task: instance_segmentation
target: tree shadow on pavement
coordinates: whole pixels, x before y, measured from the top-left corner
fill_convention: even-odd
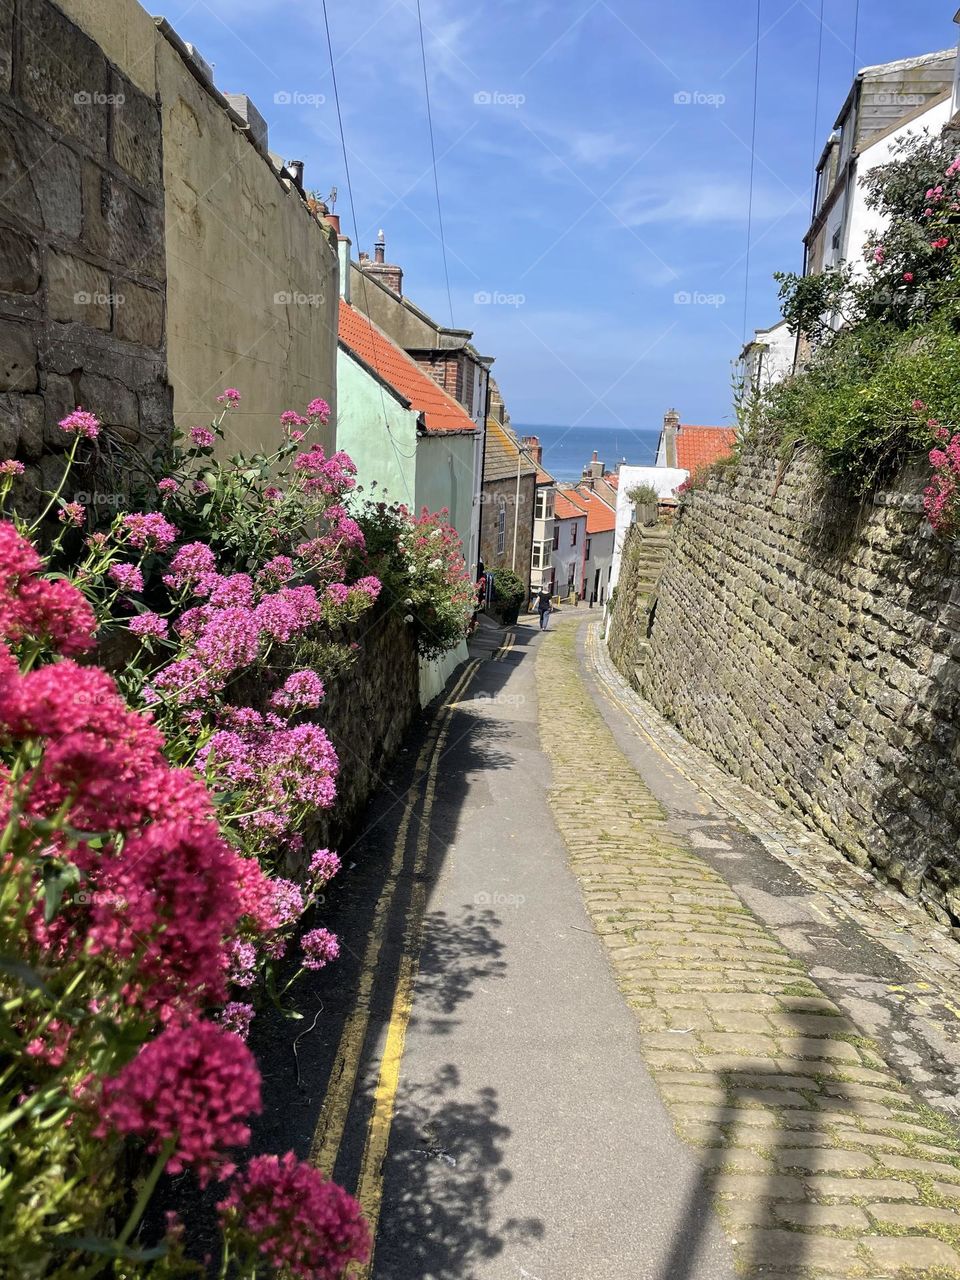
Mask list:
[[[543,1222],[533,1217],[496,1221],[496,1200],[513,1178],[504,1161],[504,1148],[511,1131],[499,1122],[496,1091],[487,1087],[469,1096],[461,1095],[459,1072],[449,1063],[438,1070],[428,1084],[403,1086],[399,1094],[391,1141],[391,1164],[388,1176],[389,1213],[381,1219],[373,1274],[383,1280],[395,1277],[429,1277],[433,1280],[470,1280],[478,1263],[500,1255],[509,1244],[520,1245],[544,1236]]]
[[[424,1013],[437,1016],[422,1019],[434,1034],[443,1034],[451,1027],[448,1018],[462,1002],[472,998],[474,985],[503,977],[507,965],[501,958],[504,948],[493,932],[501,921],[491,909],[464,910],[462,919],[453,923],[443,911],[429,912],[424,921],[425,938],[421,954],[417,992],[417,1005]]]

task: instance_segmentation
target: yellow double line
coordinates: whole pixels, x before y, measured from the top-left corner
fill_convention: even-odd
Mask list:
[[[401,1063],[421,945],[427,893],[424,875],[429,853],[430,823],[435,796],[437,774],[454,707],[480,663],[473,659],[455,685],[421,749],[392,852],[387,878],[377,902],[364,956],[356,1000],[342,1032],[325,1099],[311,1145],[310,1161],[332,1177],[354,1094],[371,1012],[371,998],[383,947],[389,914],[403,865],[411,820],[419,798],[419,781],[426,767],[426,780],[420,813],[411,897],[406,914],[400,964],[381,1065],[361,1161],[357,1193],[375,1241],[383,1188],[383,1168],[394,1112]],[[366,1266],[350,1272],[357,1277],[370,1275],[372,1255]]]

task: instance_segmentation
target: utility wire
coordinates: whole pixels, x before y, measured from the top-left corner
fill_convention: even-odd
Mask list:
[[[818,23],[818,42],[815,87],[815,96],[813,122],[813,130],[811,170],[814,176],[814,198],[816,198],[816,166],[818,158],[819,105],[820,99],[824,23],[823,25],[824,0],[820,0]]]
[[[444,272],[451,327],[454,327],[454,317],[443,223],[431,105],[420,0],[416,4],[427,118],[429,132],[438,221]]]
[[[761,24],[761,10],[762,0],[757,0],[752,115],[749,179],[748,213],[746,239],[743,312],[742,341],[746,344],[748,308],[754,193],[756,139],[757,135],[759,65],[759,55]]]
[[[355,243],[359,246],[360,238],[341,109],[330,28],[326,0],[322,0],[322,10],[340,140],[352,222],[355,236]],[[390,426],[387,414],[383,385],[384,377],[379,368],[375,343],[372,350],[374,367],[376,372],[384,426],[398,460],[399,468],[413,510],[416,504],[407,481],[405,469],[399,461],[401,457],[411,459],[416,454],[407,454],[399,449]],[[365,318],[370,324],[366,274],[361,267],[360,276],[364,300]],[[348,255],[346,270],[349,274],[351,269]]]

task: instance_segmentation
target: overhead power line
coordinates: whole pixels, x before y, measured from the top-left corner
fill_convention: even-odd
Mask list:
[[[416,6],[419,34],[426,108],[436,200],[439,232],[451,327],[455,325],[447,257],[442,212],[431,105],[424,36],[420,0],[417,0]]]

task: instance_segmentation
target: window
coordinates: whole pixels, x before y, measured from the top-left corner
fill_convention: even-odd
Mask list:
[[[497,554],[499,555],[503,553],[505,546],[506,509],[504,502],[500,498],[498,507],[497,520]]]
[[[585,541],[585,560],[589,560],[591,552],[591,538],[587,537]]]
[[[552,545],[548,542],[540,541],[533,544],[532,559],[532,568],[537,569],[544,569],[549,567],[551,560]]]
[[[567,590],[567,594],[569,595],[573,593],[575,588],[576,568],[575,562],[571,562],[568,567]]]
[[[577,538],[578,526],[575,520],[571,525],[570,547],[577,545]]]
[[[560,527],[559,523],[555,525],[553,537],[553,550],[559,550],[560,532]]]
[[[553,490],[549,488],[540,486],[537,490],[536,495],[535,518],[540,520],[552,518],[554,513],[553,496]]]

